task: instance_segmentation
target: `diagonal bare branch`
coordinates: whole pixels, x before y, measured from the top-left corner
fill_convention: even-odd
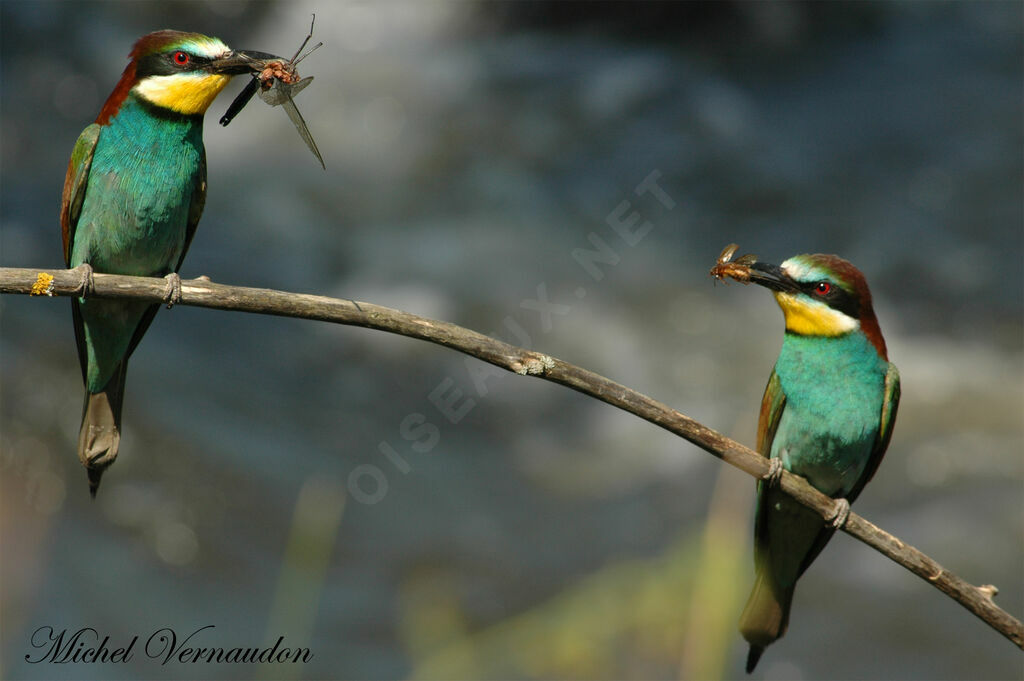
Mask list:
[[[375,329],[435,343],[477,358],[520,375],[529,375],[555,382],[619,408],[674,433],[733,466],[759,479],[769,471],[767,459],[737,442],[701,424],[662,403],[593,372],[544,354],[520,348],[453,324],[430,319],[369,303],[263,289],[229,286],[202,279],[182,280],[180,304],[185,305],[309,319]],[[883,554],[941,590],[1024,650],[1024,624],[994,604],[995,586],[975,586],[947,570],[930,557],[852,512],[842,530]],[[83,279],[79,271],[0,268],[0,293],[63,296],[78,295]],[[94,296],[163,302],[168,292],[166,279],[103,274],[94,274]],[[781,481],[782,489],[825,519],[833,518],[834,501],[811,486],[803,478],[784,471]]]

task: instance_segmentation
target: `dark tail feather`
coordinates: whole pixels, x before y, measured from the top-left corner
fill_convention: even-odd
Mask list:
[[[764,651],[765,647],[784,635],[786,631],[793,592],[793,588],[774,587],[765,573],[759,573],[752,591],[740,619],[740,631],[750,645],[746,668],[747,673],[752,672]]]
[[[126,374],[126,364],[123,360],[102,392],[86,394],[78,445],[78,455],[87,472],[91,497],[95,498],[103,472],[116,460],[120,439],[121,415],[123,394]]]
[[[765,649],[763,646],[750,645],[746,665],[746,673],[752,673]]]

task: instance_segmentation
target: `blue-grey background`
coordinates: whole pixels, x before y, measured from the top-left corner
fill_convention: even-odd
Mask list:
[[[61,267],[58,206],[68,154],[119,76],[135,37],[168,27],[216,34],[232,46],[291,55],[317,12],[315,39],[326,43],[299,68],[317,80],[297,99],[328,165],[322,172],[281,111],[255,101],[226,129],[215,123],[242,84],[232,83],[207,116],[209,202],[181,274],[224,282],[372,301],[510,338],[525,333],[534,347],[622,382],[750,444],[761,391],[782,339],[781,314],[765,290],[712,284],[706,272],[727,242],[776,262],[800,252],[839,252],[864,270],[904,389],[899,418],[887,459],[855,509],[974,583],[998,585],[1000,605],[1024,614],[1024,432],[1024,220],[1022,216],[1022,5],[1016,2],[576,4],[447,2],[4,2],[0,3],[0,265]],[[355,328],[183,307],[161,312],[130,363],[121,456],[92,503],[74,450],[83,395],[67,300],[5,296],[0,303],[0,677],[21,678],[741,678],[745,647],[734,626],[751,581],[752,482],[698,449],[627,414],[552,384],[507,375],[486,377],[483,397],[470,376],[484,365],[439,347]],[[753,679],[1020,679],[1021,652],[934,588],[842,534],[801,580],[788,635],[766,653]],[[183,637],[211,623],[192,643],[208,646],[308,645],[315,657],[302,667],[167,663],[143,655],[144,639],[163,626]],[[95,627],[115,648],[141,636],[130,664],[27,664],[34,630]],[[597,236],[619,256],[597,282],[571,256]],[[446,420],[429,396],[439,387],[449,399],[454,386],[476,401],[458,424]],[[632,247],[616,236],[607,219],[636,214],[652,228]],[[531,304],[540,288],[563,307],[547,328]],[[436,444],[402,438],[425,420],[439,429]],[[670,202],[634,190],[653,173]]]

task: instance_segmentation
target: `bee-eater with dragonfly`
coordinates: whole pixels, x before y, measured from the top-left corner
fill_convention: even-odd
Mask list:
[[[207,187],[206,159],[202,136],[204,113],[233,76],[252,73],[254,60],[273,58],[269,53],[234,51],[217,39],[196,33],[162,30],[144,36],[135,43],[122,76],[92,124],[85,128],[74,147],[66,174],[60,215],[66,266],[83,270],[82,297],[72,298],[74,327],[86,393],[78,445],[79,458],[87,470],[91,495],[95,496],[103,472],[117,457],[121,432],[121,420],[127,361],[155,316],[159,304],[88,297],[92,272],[168,277],[168,302],[181,293],[177,274],[203,211]]]

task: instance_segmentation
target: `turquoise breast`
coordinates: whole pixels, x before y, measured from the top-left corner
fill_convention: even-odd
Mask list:
[[[71,257],[71,267],[88,261],[99,272],[152,276],[161,276],[173,270],[181,256],[184,246],[189,209],[198,180],[203,158],[202,117],[160,116],[131,95],[126,99],[120,111],[101,131],[94,154],[84,201],[77,225]]]
[[[834,497],[845,496],[860,478],[869,459],[878,432],[884,391],[884,381],[888,363],[879,357],[874,347],[861,333],[854,332],[840,337],[813,337],[787,333],[776,368],[787,401],[772,445],[771,456],[781,458],[786,469],[807,478],[810,483],[824,493]]]

